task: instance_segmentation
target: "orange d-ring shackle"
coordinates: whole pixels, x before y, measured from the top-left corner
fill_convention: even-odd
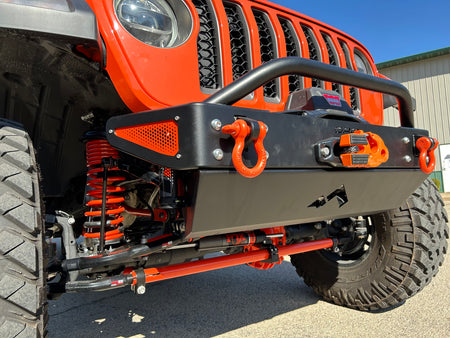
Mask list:
[[[267,133],[267,127],[262,121],[257,121],[260,131],[258,136],[254,143],[255,148],[258,158],[256,165],[252,168],[248,168],[243,162],[242,157],[242,153],[245,147],[245,142],[247,137],[252,132],[252,128],[248,125],[246,121],[238,118],[233,124],[222,127],[222,133],[229,134],[235,139],[235,145],[232,154],[232,159],[235,169],[243,176],[249,178],[253,178],[262,173],[265,168],[267,161],[267,155],[263,144],[263,140]]]
[[[427,137],[420,137],[416,142],[416,148],[420,151],[419,160],[419,164],[421,169],[424,173],[428,174],[432,173],[435,167],[435,158],[434,151],[440,143],[436,139]],[[427,157],[428,159],[428,165],[427,162]]]

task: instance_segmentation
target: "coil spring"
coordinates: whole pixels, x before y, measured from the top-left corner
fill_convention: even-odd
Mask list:
[[[118,152],[104,139],[91,140],[86,143],[86,153],[88,173],[87,174],[87,196],[88,201],[86,204],[91,210],[84,213],[89,219],[85,222],[83,234],[85,238],[100,238],[100,232],[102,211],[103,183],[102,173],[106,170],[108,171],[106,194],[106,222],[104,238],[105,242],[118,239],[123,237],[123,233],[118,229],[124,218],[120,215],[124,210],[122,204],[124,197],[120,194],[126,189],[113,184],[125,180],[125,177],[117,176],[118,166],[113,164],[109,169],[104,169],[101,161],[105,158],[111,158],[115,160],[119,158]]]

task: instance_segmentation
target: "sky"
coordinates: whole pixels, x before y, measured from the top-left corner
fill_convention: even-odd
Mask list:
[[[326,23],[346,33],[356,39],[366,47],[372,55],[376,63],[387,61],[446,47],[450,47],[450,0],[377,0],[373,1],[363,0],[311,0],[307,1],[301,0],[271,0],[271,1]]]

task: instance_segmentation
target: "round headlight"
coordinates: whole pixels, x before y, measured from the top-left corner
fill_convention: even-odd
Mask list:
[[[356,52],[355,53],[355,62],[357,67],[357,71],[360,72],[367,74],[372,74],[370,67],[368,64],[368,61],[363,56]]]
[[[192,23],[185,23],[192,20],[186,20],[186,13],[189,10],[184,6],[178,6],[174,7],[169,4],[175,0],[115,0],[115,11],[121,25],[132,35],[139,40],[152,46],[163,48],[168,48],[178,46],[186,40],[192,28]],[[177,13],[182,16],[181,22],[182,28],[180,29],[177,17]],[[191,18],[189,12],[187,17]]]

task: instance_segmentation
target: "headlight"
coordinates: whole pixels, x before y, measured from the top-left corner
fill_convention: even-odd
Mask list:
[[[360,72],[367,74],[372,74],[372,72],[368,62],[366,58],[362,55],[355,51],[355,55],[354,53],[355,58],[355,62],[357,67],[357,71]]]
[[[182,0],[114,0],[115,11],[121,25],[132,35],[139,40],[152,46],[163,48],[175,47],[185,42],[189,36],[192,30],[192,19],[188,9]]]

